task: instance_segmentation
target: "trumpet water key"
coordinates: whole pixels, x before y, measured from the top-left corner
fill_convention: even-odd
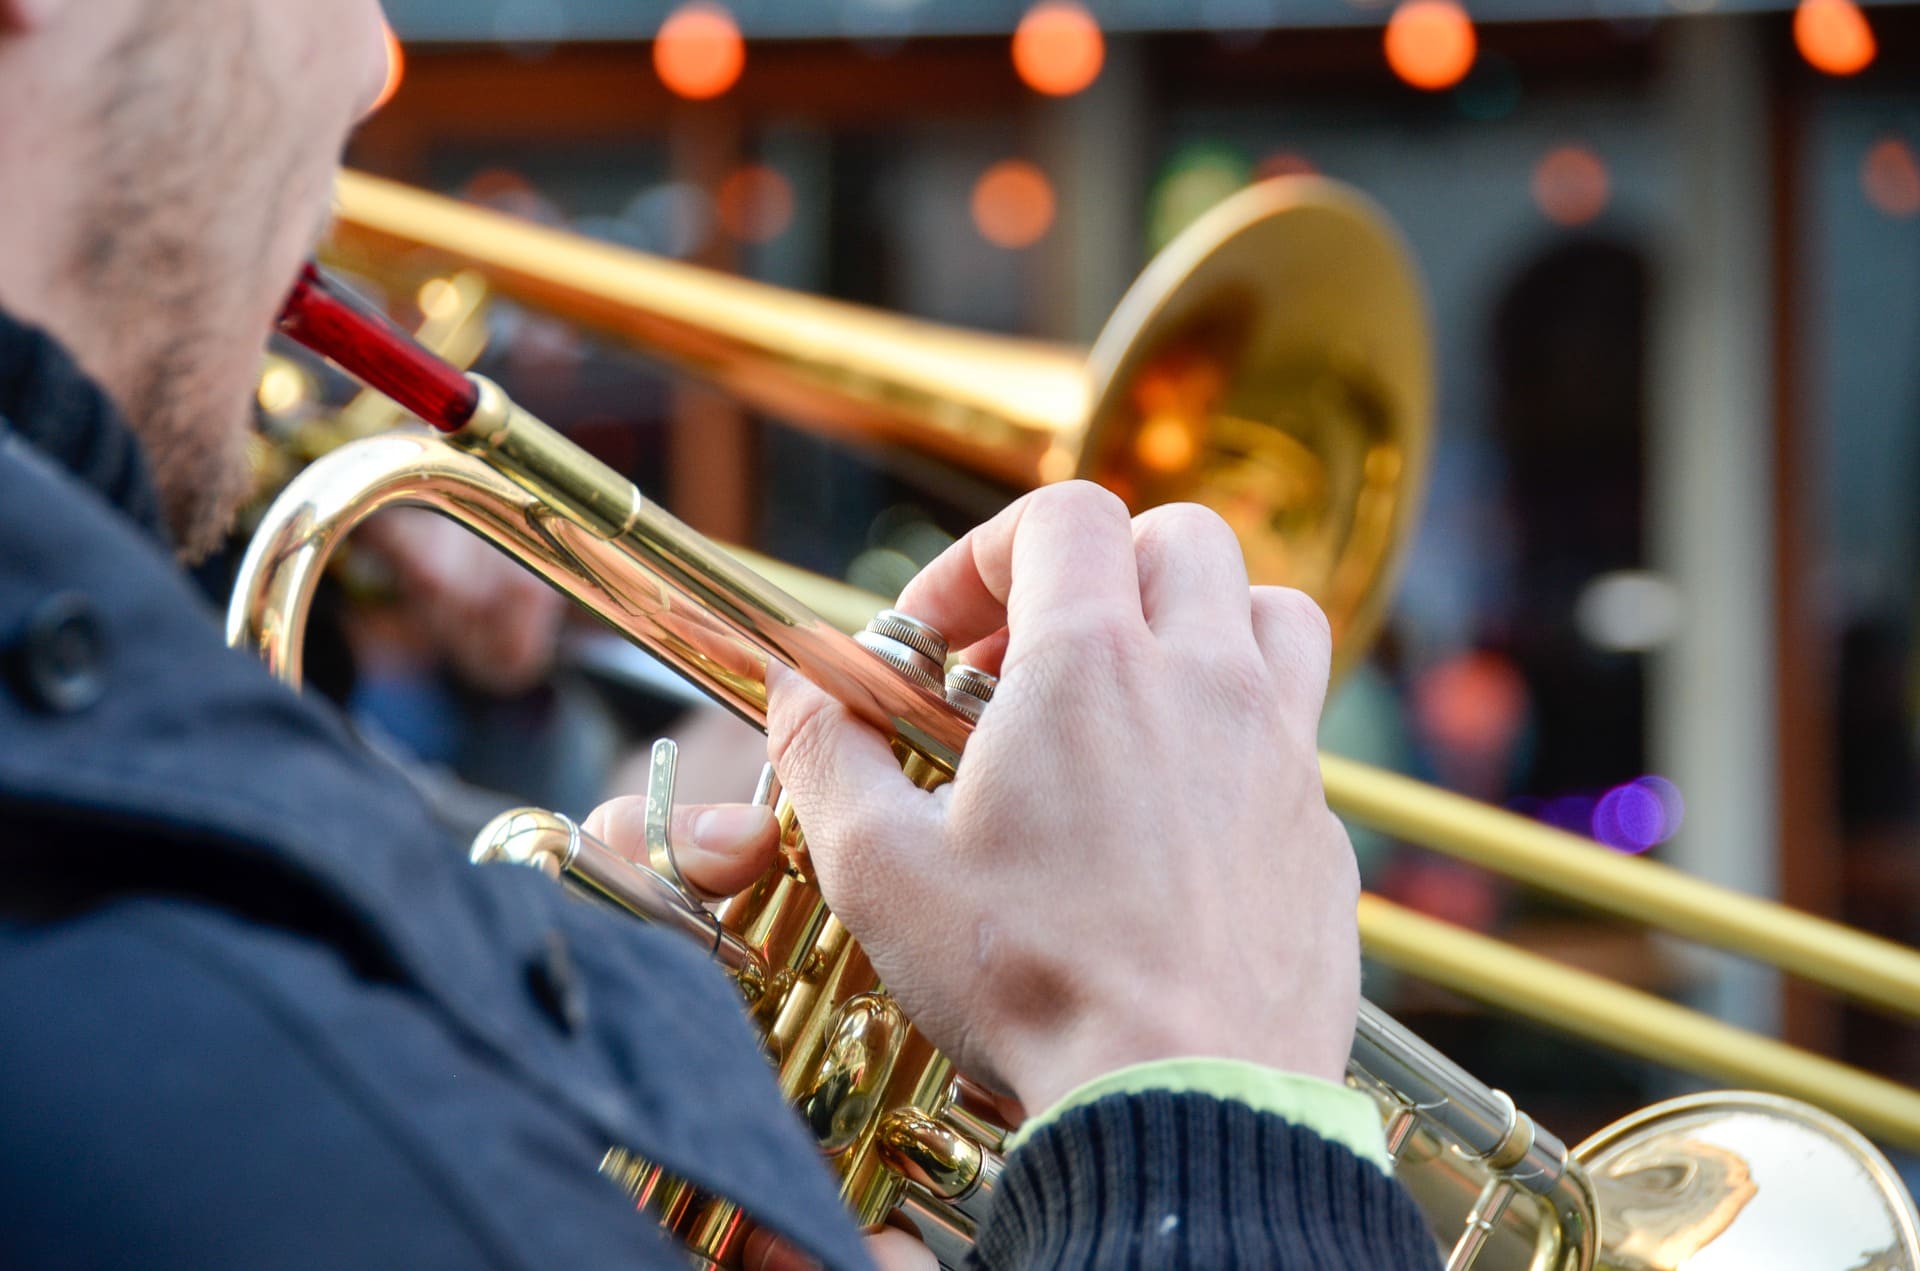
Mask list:
[[[953,776],[975,721],[992,706],[993,678],[969,667],[948,668],[945,640],[907,615],[884,612],[858,637],[847,635],[643,498],[631,484],[516,407],[492,384],[440,364],[309,273],[288,305],[284,328],[434,424],[443,436],[396,434],[351,443],[312,465],[273,504],[244,560],[229,617],[229,641],[259,648],[279,676],[297,683],[305,614],[326,559],[358,522],[382,507],[405,503],[439,510],[501,547],[748,721],[764,726],[771,678],[803,674],[889,738],[910,778],[929,788]],[[1796,1271],[1920,1268],[1920,1233],[1911,1202],[1880,1154],[1844,1125],[1790,1100],[1748,1095],[1694,1097],[1642,1111],[1571,1152],[1514,1106],[1369,1005],[1360,1013],[1349,1080],[1378,1101],[1398,1174],[1421,1201],[1451,1269],[1791,1268]],[[667,834],[675,753],[656,751],[647,863],[628,862],[556,814],[524,809],[497,820],[474,846],[475,859],[534,866],[583,892],[699,941],[734,978],[787,1098],[814,1134],[858,1222],[905,1221],[956,1266],[993,1198],[1005,1133],[893,1000],[815,885],[801,828],[770,778],[757,795],[777,809],[783,858],[767,875],[711,912],[680,880]],[[704,1195],[613,1146],[604,1168],[684,1241],[701,1266],[735,1265],[748,1235],[743,1214],[729,1199]]]

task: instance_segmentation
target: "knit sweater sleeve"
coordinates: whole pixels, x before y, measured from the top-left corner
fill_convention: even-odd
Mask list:
[[[1437,1246],[1411,1196],[1374,1164],[1280,1116],[1207,1095],[1153,1091],[1109,1097],[1071,1110],[1030,1137],[1011,1155],[981,1230],[973,1265],[983,1271],[1078,1271],[1095,1268],[1260,1268],[1267,1271],[1432,1271],[1439,1266]]]

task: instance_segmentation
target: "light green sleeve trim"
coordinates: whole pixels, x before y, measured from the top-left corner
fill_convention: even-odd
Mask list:
[[[1008,1140],[1007,1150],[1018,1148],[1032,1134],[1070,1110],[1112,1095],[1165,1091],[1176,1093],[1197,1093],[1246,1104],[1257,1111],[1275,1114],[1328,1140],[1342,1145],[1386,1172],[1391,1173],[1379,1107],[1368,1095],[1323,1079],[1224,1058],[1196,1057],[1155,1061],[1116,1070],[1076,1088],[1041,1115],[1028,1119]]]

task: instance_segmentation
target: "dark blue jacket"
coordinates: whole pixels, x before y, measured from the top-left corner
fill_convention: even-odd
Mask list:
[[[0,978],[0,1264],[31,1266],[684,1266],[595,1167],[609,1144],[625,1145],[751,1207],[757,1216],[835,1266],[866,1263],[805,1134],[781,1105],[731,990],[693,949],[569,899],[531,870],[471,867],[402,777],[358,743],[331,710],[303,701],[223,642],[214,619],[165,553],[138,455],[102,400],[51,347],[17,328],[0,328],[0,451]]]
[[[400,775],[358,743],[335,715],[276,684],[252,657],[225,649],[213,616],[172,565],[139,449],[105,400],[49,342],[0,316],[0,1266],[213,1268],[680,1267],[686,1262],[595,1168],[609,1144],[625,1146],[726,1197],[834,1268],[867,1263],[809,1140],[781,1102],[731,990],[701,956],[676,940],[572,901],[532,870],[472,867]],[[1434,1246],[1406,1193],[1345,1149],[1238,1103],[1165,1093],[1109,1098],[1061,1117],[1011,1157],[981,1237],[982,1264],[995,1267],[1235,1267],[1362,1271],[1433,1266]]]

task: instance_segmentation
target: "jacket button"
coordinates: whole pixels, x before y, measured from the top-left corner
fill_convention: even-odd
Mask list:
[[[42,600],[32,611],[8,659],[13,678],[23,698],[39,709],[55,713],[77,713],[99,702],[106,688],[107,635],[104,624],[91,600],[79,593],[64,593]]]
[[[526,968],[527,986],[533,1000],[563,1034],[571,1036],[582,1030],[586,1024],[585,990],[563,936],[558,932],[549,932],[542,951],[531,958]]]

